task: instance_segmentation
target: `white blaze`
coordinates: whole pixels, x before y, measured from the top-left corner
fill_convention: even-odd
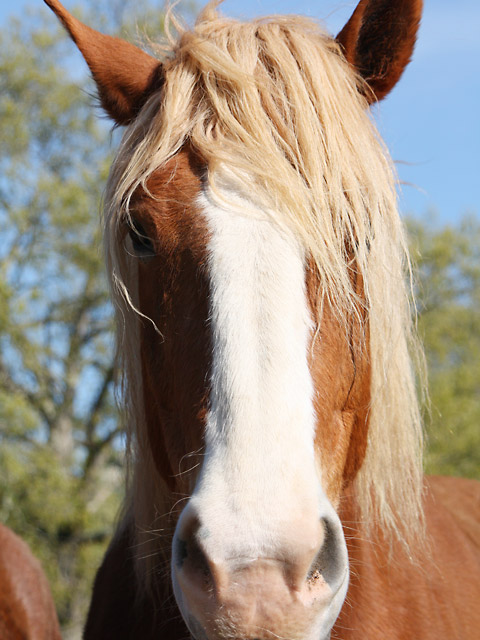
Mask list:
[[[315,417],[312,400],[313,392],[308,356],[312,324],[306,293],[304,253],[300,245],[289,231],[278,226],[267,212],[260,210],[232,181],[222,180],[220,198],[208,188],[200,197],[200,206],[207,220],[210,233],[208,267],[211,285],[210,316],[213,345],[210,409],[207,419],[205,438],[205,458],[201,474],[191,501],[201,515],[205,537],[214,531],[211,552],[218,557],[229,558],[268,557],[289,545],[302,533],[315,539],[319,518],[334,511],[323,493],[314,454]]]

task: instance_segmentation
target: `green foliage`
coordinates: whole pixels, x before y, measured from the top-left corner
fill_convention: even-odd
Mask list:
[[[419,332],[424,342],[429,374],[430,409],[426,414],[428,442],[426,468],[428,473],[465,476],[480,479],[480,220],[474,216],[467,216],[454,225],[439,226],[432,220],[410,220],[409,224],[412,235],[413,253],[418,255],[419,314]]]
[[[91,584],[112,531],[122,492],[123,437],[114,399],[113,332],[111,310],[101,251],[100,201],[112,159],[110,143],[117,144],[119,135],[95,107],[95,88],[82,58],[54,16],[42,3],[0,29],[0,119],[3,125],[0,158],[0,519],[25,539],[42,562],[50,580],[65,640],[80,637],[90,596]],[[164,12],[150,0],[83,0],[79,18],[102,31],[137,40],[136,28],[124,29],[125,24],[135,25],[135,18],[145,19],[150,36],[157,38],[163,32]]]
[[[0,519],[22,536],[41,560],[50,581],[65,637],[78,637],[88,601],[92,577],[110,535],[118,506],[121,481],[121,435],[113,395],[112,335],[111,312],[100,247],[99,200],[110,162],[108,128],[91,107],[91,99],[79,86],[85,84],[68,52],[73,48],[50,14],[43,10],[42,17],[13,21],[0,34],[0,116],[2,123],[2,144],[0,148],[0,218],[2,241],[0,245],[0,447]]]
[[[97,494],[94,502],[87,500],[83,476],[75,475],[63,466],[56,452],[50,447],[31,447],[3,444],[0,454],[0,521],[5,522],[28,542],[42,563],[50,582],[57,609],[64,624],[70,622],[75,628],[78,616],[83,619],[90,592],[92,576],[100,563],[118,506],[118,492],[107,486],[102,490],[105,495]],[[119,483],[121,475],[117,472],[114,482],[115,488]]]

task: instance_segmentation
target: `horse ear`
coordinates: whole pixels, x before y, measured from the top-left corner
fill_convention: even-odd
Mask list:
[[[373,91],[373,95],[366,96],[370,103],[386,96],[399,80],[412,55],[422,12],[423,0],[361,0],[350,19],[337,37],[337,41],[342,45],[346,59],[354,66]]]
[[[125,125],[134,119],[150,95],[162,86],[163,78],[162,66],[160,62],[140,49],[124,40],[102,34],[83,24],[69,13],[58,0],[44,0],[57,16],[81,52],[89,67],[97,86],[101,103],[108,115],[119,125]]]

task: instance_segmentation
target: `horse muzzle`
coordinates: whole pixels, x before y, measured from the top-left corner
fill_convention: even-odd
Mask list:
[[[228,544],[214,544],[214,536],[202,523],[194,508],[187,506],[178,524],[173,543],[172,574],[175,597],[183,617],[195,640],[266,640],[282,638],[288,640],[326,640],[343,604],[348,585],[348,562],[345,542],[340,522],[335,513],[321,519],[317,525],[298,529],[296,539],[284,540],[271,546],[276,550],[267,557],[263,552],[255,556],[238,553]]]

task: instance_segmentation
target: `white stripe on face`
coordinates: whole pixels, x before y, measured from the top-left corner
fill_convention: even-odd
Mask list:
[[[220,198],[208,188],[199,199],[210,231],[209,254],[211,327],[213,338],[213,352],[210,407],[205,433],[206,453],[202,471],[192,500],[213,538],[210,543],[221,546],[215,551],[223,557],[265,557],[284,552],[290,538],[297,539],[299,531],[318,540],[319,517],[331,508],[323,492],[314,454],[315,419],[312,401],[313,389],[308,363],[308,353],[312,324],[306,293],[303,250],[289,231],[278,226],[267,213],[259,209],[232,180],[220,182]]]
[[[224,638],[218,629],[232,629],[231,637],[264,638],[274,635],[309,640],[326,640],[343,603],[348,584],[348,561],[341,523],[322,488],[320,466],[316,463],[314,450],[315,418],[312,381],[308,361],[312,324],[306,292],[304,252],[289,231],[280,228],[268,213],[259,209],[231,179],[221,181],[221,197],[207,188],[198,200],[209,229],[210,318],[212,337],[211,394],[205,429],[205,456],[196,486],[179,519],[172,546],[172,582],[177,603],[195,638]]]

